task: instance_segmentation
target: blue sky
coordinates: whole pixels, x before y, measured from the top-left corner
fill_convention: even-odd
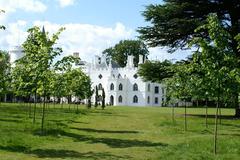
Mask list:
[[[4,24],[7,26],[7,30],[3,32],[0,32],[0,47],[4,49],[9,48],[15,45],[19,45],[24,41],[27,36],[26,30],[33,25],[44,26],[51,33],[55,32],[62,26],[66,27],[66,29],[61,36],[59,40],[59,45],[63,47],[65,56],[74,52],[80,52],[80,56],[89,62],[95,54],[101,54],[101,51],[112,46],[123,39],[135,39],[138,34],[135,30],[139,27],[148,25],[141,14],[146,5],[162,3],[162,0],[0,0],[0,8],[5,10],[6,13],[0,15],[0,24]],[[180,59],[186,56],[183,52],[170,55],[166,51],[166,49],[150,48],[150,59]]]
[[[34,12],[30,13],[27,11],[20,10],[12,14],[9,18],[9,22],[13,22],[20,19],[32,22],[36,20],[46,21],[50,21],[54,23],[62,24],[71,23],[79,23],[96,25],[110,27],[115,25],[115,23],[120,22],[129,28],[135,29],[141,26],[145,26],[146,24],[144,18],[141,14],[142,11],[144,11],[145,7],[150,4],[157,4],[162,1],[156,0],[75,0],[73,4],[65,5],[67,6],[62,7],[54,0],[43,0],[39,2],[43,2],[48,8],[43,12]],[[21,3],[21,0],[18,0],[18,3]],[[1,1],[7,1],[5,0],[0,0]]]

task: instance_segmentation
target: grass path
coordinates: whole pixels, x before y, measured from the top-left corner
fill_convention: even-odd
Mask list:
[[[67,159],[71,160],[86,159],[134,159],[138,160],[153,159],[181,160],[193,159],[197,160],[206,159],[239,159],[240,153],[240,120],[232,119],[233,109],[222,109],[223,117],[220,127],[219,144],[218,148],[219,154],[214,157],[212,153],[213,145],[213,129],[214,117],[209,118],[209,128],[205,129],[204,109],[192,108],[188,109],[188,131],[184,133],[184,116],[183,118],[184,109],[180,108],[176,109],[176,123],[172,123],[171,112],[171,108],[160,108],[146,107],[142,108],[130,107],[109,107],[105,110],[97,109],[88,110],[82,107],[77,115],[72,109],[69,113],[66,105],[64,110],[50,107],[47,117],[46,136],[41,136],[38,134],[40,126],[40,107],[38,111],[37,124],[33,125],[27,113],[28,108],[20,107],[10,104],[5,104],[0,107],[0,160],[31,160],[48,159],[53,160]],[[215,110],[210,108],[209,112],[212,116]]]

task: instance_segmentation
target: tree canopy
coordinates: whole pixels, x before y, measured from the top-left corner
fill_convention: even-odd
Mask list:
[[[125,67],[127,62],[127,59],[128,55],[133,55],[134,57],[134,65],[137,66],[139,61],[139,55],[143,55],[143,56],[147,57],[149,52],[146,45],[141,41],[139,40],[121,40],[120,42],[113,47],[108,48],[103,51],[103,54],[106,55],[107,59],[111,58],[113,60],[117,62],[121,67]]]
[[[240,16],[239,12],[240,8],[240,0],[176,0],[164,0],[163,4],[151,5],[147,6],[146,9],[143,13],[146,21],[150,22],[151,25],[139,28],[138,31],[140,34],[140,39],[144,40],[148,45],[153,47],[158,46],[165,46],[169,47],[170,51],[174,51],[179,48],[183,48],[187,47],[188,41],[197,36],[208,37],[207,31],[198,33],[194,32],[195,29],[206,22],[207,16],[211,13],[217,13],[219,19],[223,27],[230,33],[231,37],[231,46],[236,49],[237,44],[234,38],[240,31]],[[240,57],[240,53],[235,51]]]
[[[173,65],[170,61],[166,60],[162,62],[156,61],[147,61],[143,64],[141,64],[139,70],[138,69],[138,74],[142,77],[144,81],[160,82],[161,83],[165,78],[169,78],[173,76],[174,72],[172,69],[172,65]]]

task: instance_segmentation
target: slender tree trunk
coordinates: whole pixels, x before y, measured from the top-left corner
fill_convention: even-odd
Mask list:
[[[205,112],[206,110],[205,119],[205,125],[207,129],[208,127],[208,103],[206,98],[205,103],[205,110],[206,108]]]
[[[91,97],[88,98],[87,108],[90,109],[91,107]]]
[[[29,118],[31,118],[32,110],[32,108],[30,100],[29,101]]]
[[[55,104],[56,106],[55,99],[55,95],[54,97],[53,103],[53,107],[55,110]]]
[[[37,100],[37,94],[35,90],[35,94],[34,98],[35,96],[34,101],[34,111],[33,120],[33,124],[35,124],[36,118],[36,114]]]
[[[219,96],[218,99],[216,107],[215,121],[215,125],[214,138],[214,154],[217,154],[217,141],[218,127],[218,119],[219,105]]]
[[[44,97],[42,111],[42,117],[41,126],[41,130],[42,136],[44,133],[44,127],[45,113],[45,109],[46,105],[45,100],[45,95],[44,93]]]
[[[76,108],[77,106],[77,113],[79,111],[78,106],[79,104],[77,102],[76,106],[77,104]]]
[[[7,100],[7,94],[4,94],[4,101],[6,104]]]
[[[219,123],[221,126],[222,122],[222,117],[221,106],[223,105],[219,105]],[[221,104],[221,103],[220,102],[220,104]]]
[[[61,109],[63,109],[63,98],[60,99],[61,103]]]
[[[187,111],[186,100],[184,100],[184,107],[185,111],[184,116],[184,123],[185,121],[184,126],[184,130],[187,131]]]
[[[175,109],[174,111],[175,106],[173,104],[172,109],[172,122],[175,123]]]
[[[235,93],[234,97],[234,101],[233,105],[234,103],[235,112],[235,116],[236,118],[240,118],[240,108],[238,102],[238,93]]]
[[[214,153],[216,156],[217,152],[217,140],[218,136],[217,138],[218,132],[218,116],[219,110],[220,96],[220,81],[218,78],[218,91],[217,102],[216,109],[215,120],[215,124],[214,139]]]

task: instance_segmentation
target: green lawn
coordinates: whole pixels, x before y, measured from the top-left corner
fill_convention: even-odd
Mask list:
[[[204,109],[188,108],[188,131],[184,133],[184,116],[183,118],[184,109],[180,108],[176,109],[176,123],[172,123],[171,108],[160,108],[146,107],[142,108],[132,107],[107,107],[106,110],[94,109],[89,110],[82,106],[77,113],[72,105],[70,112],[67,105],[62,110],[59,105],[57,109],[50,105],[46,118],[46,135],[40,135],[41,108],[38,108],[37,117],[37,123],[33,126],[31,117],[29,119],[28,108],[22,104],[4,104],[2,103],[0,107],[0,160],[31,160],[46,159],[50,160],[55,159],[97,159],[101,160],[106,159],[154,159],[185,160],[192,159],[196,160],[217,159],[228,160],[239,159],[240,155],[240,120],[233,119],[234,110],[230,109],[222,109],[222,123],[219,127],[218,156],[213,156],[213,139],[214,115],[209,120],[210,125],[208,129],[205,128],[205,124]],[[210,109],[212,116],[216,110]]]

